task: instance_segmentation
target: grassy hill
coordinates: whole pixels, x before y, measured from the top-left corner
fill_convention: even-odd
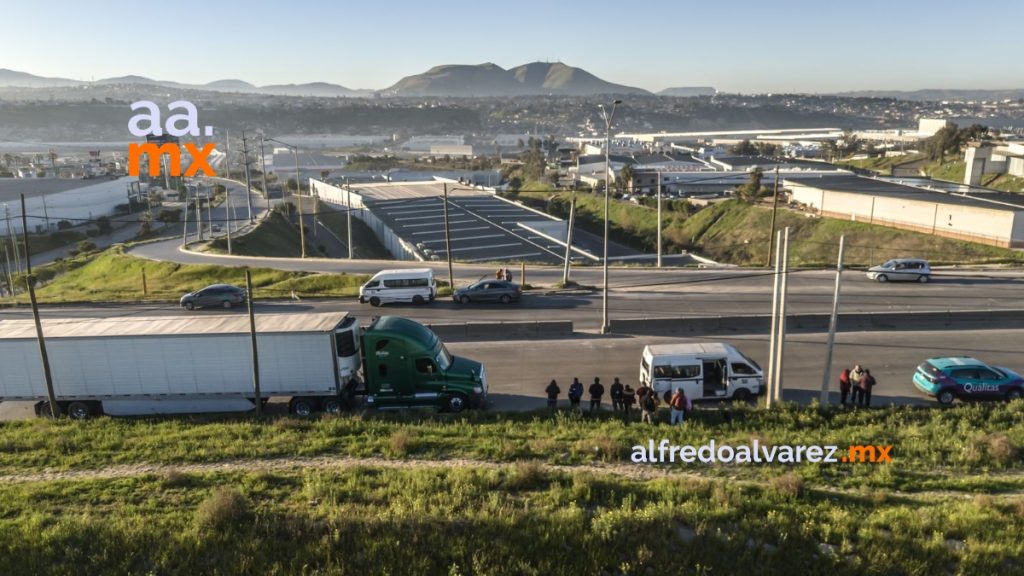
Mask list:
[[[40,267],[34,270],[42,281],[37,290],[37,298],[44,303],[88,301],[93,302],[134,300],[175,301],[187,292],[215,283],[226,283],[245,286],[244,268],[213,265],[194,265],[152,261],[126,255],[121,247],[116,246],[100,253],[94,253]],[[255,297],[286,297],[293,291],[307,295],[354,296],[358,294],[358,287],[367,280],[368,276],[337,274],[314,274],[298,272],[286,272],[262,268],[252,268]],[[145,273],[146,294],[143,290],[143,273]],[[20,295],[21,300],[27,300],[27,295]]]
[[[834,266],[840,235],[846,235],[845,263],[851,266],[874,265],[889,258],[917,256],[930,259],[935,263],[1024,262],[1024,253],[995,247],[857,222],[827,218],[808,218],[806,214],[780,208],[776,228],[791,227],[791,263],[798,266]],[[731,200],[705,208],[691,215],[663,210],[663,243],[666,253],[687,249],[720,262],[748,266],[766,265],[771,224],[771,209],[763,205],[750,205]],[[622,201],[613,201],[611,207],[611,235],[615,240],[653,253],[656,245],[656,210]],[[577,223],[594,233],[603,235],[603,196],[580,194],[577,198]],[[568,205],[569,192],[521,193],[521,198],[529,204],[561,216]]]
[[[0,571],[5,574],[528,574],[792,574],[795,565],[806,575],[903,574],[1017,574],[1024,570],[1024,509],[1021,446],[1024,441],[1024,402],[959,406],[949,409],[898,407],[856,411],[790,406],[770,411],[736,408],[729,423],[715,410],[697,410],[684,426],[647,425],[614,417],[474,412],[467,414],[361,412],[317,419],[212,417],[3,422],[0,427]],[[650,437],[689,446],[760,443],[764,445],[892,445],[892,462],[872,464],[637,464],[630,455]]]
[[[243,236],[232,238],[232,255],[279,257],[300,257],[301,253],[300,234],[297,226],[289,222],[284,215],[277,211],[272,211],[266,219],[259,223],[255,229]],[[212,241],[209,245],[212,252],[227,254],[227,241],[225,236]],[[307,255],[317,255],[316,251],[307,238],[306,247]],[[307,226],[307,237],[309,232]]]

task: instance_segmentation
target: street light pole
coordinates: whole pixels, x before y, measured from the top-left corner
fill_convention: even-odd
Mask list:
[[[287,147],[292,151],[295,165],[296,194],[298,201],[298,217],[301,248],[301,258],[306,258],[306,249],[304,232],[303,211],[301,188],[299,166],[297,151],[297,147],[274,138],[268,138],[266,139],[283,145]]]
[[[613,100],[610,113],[601,105],[602,114],[606,125],[605,152],[605,188],[604,221],[603,264],[602,317],[601,334],[609,333],[608,306],[608,272],[609,218],[610,196],[611,176],[612,172],[610,164],[610,133],[615,110],[622,100]]]

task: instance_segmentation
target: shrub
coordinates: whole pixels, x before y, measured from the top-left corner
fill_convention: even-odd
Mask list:
[[[799,497],[803,492],[804,484],[803,479],[795,473],[790,472],[781,475],[772,477],[769,482],[770,488],[779,495],[789,498]]]
[[[246,518],[248,514],[248,503],[245,497],[237,489],[229,487],[220,487],[210,494],[198,507],[195,514],[195,520],[199,529],[220,531],[229,529]]]

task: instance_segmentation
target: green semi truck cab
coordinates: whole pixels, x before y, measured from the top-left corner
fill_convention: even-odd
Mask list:
[[[469,359],[453,356],[430,329],[414,321],[400,317],[384,316],[375,319],[362,334],[362,362],[368,406],[380,408],[417,406],[438,406],[453,412],[479,407],[486,403],[487,385],[483,364]]]

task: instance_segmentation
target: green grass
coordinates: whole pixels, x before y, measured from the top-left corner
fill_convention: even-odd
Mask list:
[[[300,234],[297,226],[291,223],[279,212],[273,211],[266,219],[259,223],[254,230],[242,236],[232,238],[232,254],[250,256],[283,257],[293,257],[297,258],[301,256]],[[209,245],[212,252],[227,254],[227,241],[225,236],[212,241]],[[316,251],[310,242],[310,232],[307,227],[306,249],[307,255],[315,255]]]
[[[353,224],[352,236],[353,240],[353,256],[358,259],[376,259],[389,260],[393,257],[368,226],[361,220],[353,216],[352,220]],[[343,242],[347,242],[348,234],[348,221],[347,214],[343,212],[330,212],[319,216],[320,221],[340,238]]]
[[[839,166],[845,166],[869,170],[885,175],[890,175],[894,167],[915,162],[924,158],[924,154],[905,154],[907,155],[894,157],[874,157],[865,159],[836,161],[835,164]]]
[[[988,187],[1009,192],[1024,192],[1024,178],[1019,177],[1006,174],[992,174],[983,176],[982,184]]]
[[[835,264],[840,236],[846,235],[845,263],[849,266],[873,265],[890,258],[912,256],[928,258],[936,264],[951,263],[971,263],[1024,262],[1024,254],[1001,248],[858,222],[828,218],[809,218],[802,213],[780,208],[776,225],[778,230],[791,227],[791,264],[798,266],[827,266]],[[748,266],[766,265],[771,223],[771,209],[763,205],[750,205],[736,201],[726,201],[707,207],[687,217],[683,212],[663,212],[663,243],[666,254],[688,249],[719,262]],[[656,210],[622,201],[613,201],[611,205],[611,233],[613,240],[653,253],[656,240]],[[603,234],[603,197],[583,194],[577,196],[577,223],[594,233]],[[526,202],[541,209],[550,207],[549,197],[556,196],[567,206],[569,193],[523,194]]]
[[[940,180],[958,183],[963,183],[965,178],[966,164],[963,160],[959,160],[944,162],[936,160],[926,163],[924,167],[925,173],[932,178]]]
[[[43,303],[142,300],[176,300],[185,293],[215,283],[226,283],[245,286],[244,268],[213,265],[194,265],[152,261],[133,257],[125,254],[122,247],[116,246],[105,251],[62,261],[33,270],[46,282],[37,289],[37,297]],[[353,296],[358,295],[358,287],[367,280],[368,276],[339,274],[314,274],[299,272],[287,272],[255,267],[252,271],[255,298],[288,296],[292,290],[304,295]],[[143,293],[143,272],[145,272],[147,293]],[[26,300],[28,296],[20,295],[21,300]]]
[[[316,574],[675,574],[793,573],[794,565],[806,574],[1010,574],[1024,571],[1022,445],[1024,438],[1024,401],[1012,404],[966,405],[948,409],[903,407],[819,413],[814,407],[787,406],[769,412],[737,407],[729,424],[715,411],[698,411],[683,428],[625,423],[609,415],[595,418],[482,412],[456,416],[422,412],[356,414],[311,420],[198,417],[167,419],[3,422],[0,427],[0,474],[98,470],[101,476],[8,479],[0,484],[0,574],[220,573]],[[755,437],[765,444],[893,443],[893,464],[765,466],[681,465],[658,468],[629,462],[630,447],[651,438],[688,444],[748,442]],[[330,460],[341,455],[376,459],[360,461]],[[281,463],[289,457],[323,458]]]

